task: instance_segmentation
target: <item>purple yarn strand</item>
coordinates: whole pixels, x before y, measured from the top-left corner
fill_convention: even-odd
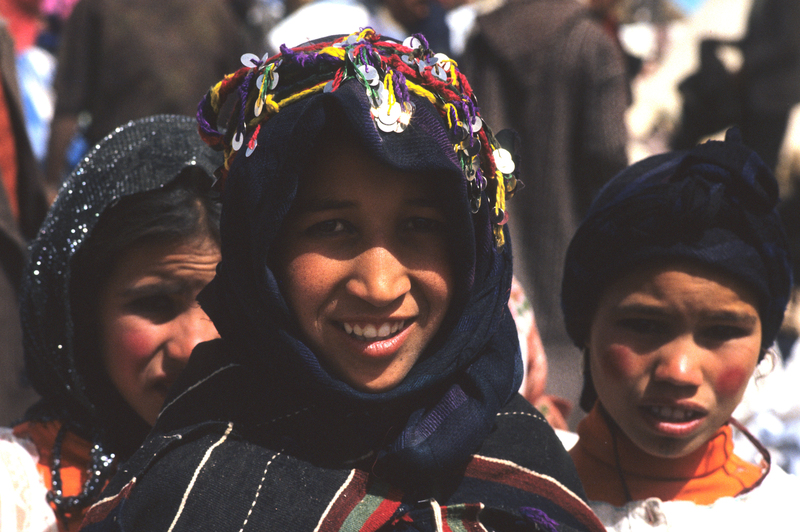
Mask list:
[[[558,532],[558,523],[554,521],[541,510],[533,507],[522,507],[520,510],[525,519],[532,523],[536,524],[540,528],[547,532]]]
[[[412,35],[416,38],[421,42],[424,49],[428,49],[429,48],[429,44],[427,40],[424,36],[423,34],[419,33]]]
[[[281,45],[280,49],[283,60],[292,61],[304,68],[311,66],[315,66],[321,63],[337,64],[341,62],[341,60],[327,54],[309,53],[292,50],[285,45]]]
[[[206,118],[204,110],[207,105],[210,107],[210,104],[208,102],[208,94],[199,102],[196,117],[199,126],[204,133],[208,135],[215,136],[220,136],[220,133],[210,124]]]
[[[253,76],[257,69],[251,69],[247,74],[243,82],[240,86],[239,89],[241,105],[240,106],[240,123],[237,128],[237,132],[244,127],[246,116],[246,103],[248,95],[248,88],[251,80]]]
[[[405,76],[398,70],[393,70],[394,86],[394,90],[397,97],[399,101],[407,102],[411,99],[409,94]]]

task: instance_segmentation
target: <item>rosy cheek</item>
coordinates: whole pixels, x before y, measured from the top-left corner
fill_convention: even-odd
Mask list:
[[[602,353],[600,363],[603,371],[607,377],[613,380],[627,380],[634,376],[637,372],[636,356],[629,348],[619,345],[611,345]]]
[[[123,328],[113,333],[113,337],[109,343],[109,347],[115,351],[116,358],[125,360],[126,362],[136,364],[140,359],[147,358],[153,353],[153,343],[152,338],[146,329],[138,328],[133,328]]]
[[[716,389],[718,394],[729,397],[737,395],[747,383],[749,378],[749,373],[743,367],[732,367],[724,370],[718,377],[716,381]]]

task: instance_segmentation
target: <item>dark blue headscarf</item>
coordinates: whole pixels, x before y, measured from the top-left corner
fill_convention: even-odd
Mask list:
[[[790,293],[792,279],[785,232],[775,208],[778,202],[778,185],[772,173],[757,154],[742,144],[737,129],[727,132],[725,141],[709,141],[690,150],[656,155],[631,166],[612,179],[598,194],[568,247],[562,289],[562,304],[568,334],[578,347],[585,348],[593,315],[604,289],[630,269],[647,264],[677,259],[692,261],[718,269],[744,282],[757,295],[762,329],[762,353],[772,345],[779,330]],[[586,371],[581,407],[589,411],[595,397]]]

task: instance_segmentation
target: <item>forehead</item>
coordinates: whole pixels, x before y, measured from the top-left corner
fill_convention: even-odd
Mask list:
[[[345,203],[376,202],[385,204],[406,203],[435,207],[441,205],[441,195],[436,191],[441,188],[436,184],[443,177],[433,172],[404,171],[394,168],[372,156],[351,138],[341,139],[326,139],[317,151],[317,156],[300,176],[295,207],[314,208],[333,202]]]
[[[718,268],[693,262],[677,261],[631,269],[616,279],[605,291],[601,299],[601,304],[616,304],[633,299],[645,301],[651,300],[674,301],[678,303],[690,303],[710,309],[732,304],[740,304],[757,308],[757,296],[754,290],[736,277]]]

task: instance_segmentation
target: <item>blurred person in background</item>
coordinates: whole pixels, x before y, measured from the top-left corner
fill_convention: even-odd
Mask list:
[[[754,0],[750,13],[745,36],[739,44],[744,59],[739,77],[743,105],[742,112],[741,129],[744,142],[756,151],[772,169],[776,168],[779,153],[785,134],[791,108],[800,101],[800,15],[800,3],[796,0]]]
[[[515,322],[519,340],[523,366],[523,380],[518,392],[529,402],[536,407],[554,429],[568,430],[567,419],[572,409],[572,404],[563,398],[545,393],[548,376],[548,362],[537,326],[532,306],[518,282],[513,277],[508,307]],[[560,438],[564,433],[557,432]]]
[[[688,149],[704,138],[732,125],[740,126],[744,143],[756,151],[770,168],[776,169],[792,108],[800,101],[800,31],[800,3],[795,0],[754,0],[750,9],[745,35],[739,40],[705,39],[700,42],[700,67],[697,72],[687,77],[679,86],[683,99],[681,125],[670,143],[674,149]],[[742,64],[738,70],[730,69],[721,58],[727,46],[741,52]]]
[[[275,52],[280,51],[280,45],[294,46],[316,38],[332,34],[348,34],[370,26],[381,34],[401,40],[418,33],[423,33],[431,48],[445,54],[450,54],[450,30],[445,20],[445,10],[439,0],[316,0],[311,2],[300,0],[287,0],[286,4],[287,16],[272,29],[268,37],[268,44],[271,51]]]
[[[0,179],[2,183],[0,187],[0,425],[6,425],[19,418],[36,398],[34,391],[24,379],[22,337],[17,306],[18,294],[29,241],[34,238],[47,209],[46,196],[42,176],[28,138],[23,114],[21,93],[18,85],[14,46],[6,22],[0,18]]]
[[[88,124],[82,132],[91,147],[116,127],[132,119],[162,113],[195,115],[197,101],[218,78],[238,68],[240,55],[245,51],[244,30],[226,0],[80,0],[74,7],[63,33],[59,48],[58,65],[55,82],[56,104],[47,154],[46,179],[51,186],[57,187],[68,168],[64,156],[78,128],[79,117],[89,117]]]
[[[55,71],[55,57],[52,50],[41,43],[48,40],[49,25],[43,9],[43,0],[0,0],[0,15],[8,21],[9,30],[14,41],[16,56],[16,62],[26,127],[33,151],[39,164],[42,165],[45,157],[50,123],[53,114],[54,96],[52,89],[52,82]]]
[[[515,275],[532,302],[541,337],[551,362],[573,351],[563,327],[560,305],[560,287],[564,257],[568,243],[596,191],[612,176],[627,165],[626,145],[627,137],[624,116],[628,101],[627,73],[619,47],[594,18],[589,8],[573,0],[511,0],[500,8],[477,18],[476,32],[460,62],[473,87],[483,115],[500,128],[514,128],[520,135],[520,176],[526,187],[517,194],[518,209],[510,213],[513,233]]]
[[[633,80],[643,68],[643,59],[630,53],[624,48],[620,39],[621,23],[622,0],[588,0],[588,4],[597,19],[602,25],[611,38],[616,42],[625,61],[628,78],[628,104],[632,103],[632,92],[630,86]]]

